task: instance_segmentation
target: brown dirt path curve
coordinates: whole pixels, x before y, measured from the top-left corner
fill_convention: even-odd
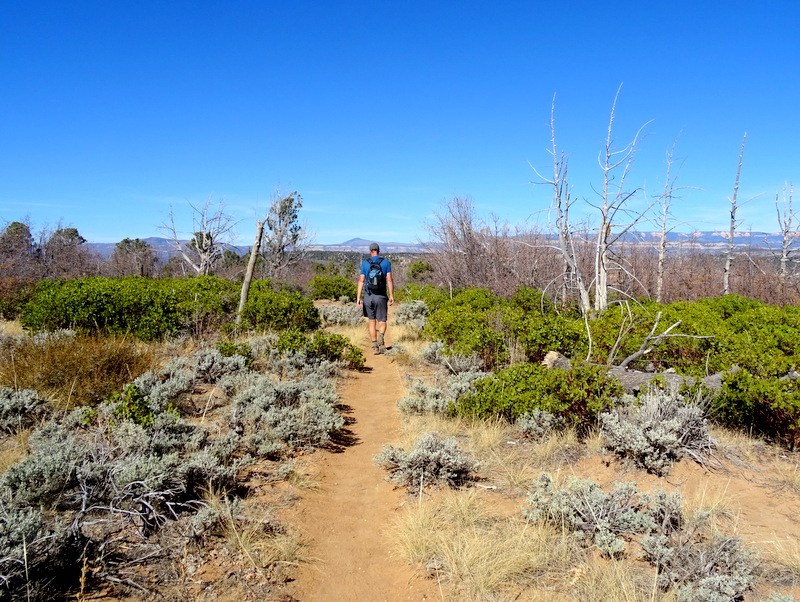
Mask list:
[[[373,459],[385,444],[394,442],[400,434],[400,419],[395,403],[404,393],[400,374],[392,359],[383,355],[375,356],[366,350],[366,369],[349,377],[338,390],[349,424],[351,442],[339,450],[318,452],[311,465],[318,486],[303,493],[300,501],[294,506],[290,520],[310,545],[308,552],[313,561],[300,567],[295,582],[288,592],[303,602],[396,601],[441,600],[443,596],[436,583],[415,572],[392,548],[387,530],[406,499],[406,494],[386,481],[384,471],[373,464]]]

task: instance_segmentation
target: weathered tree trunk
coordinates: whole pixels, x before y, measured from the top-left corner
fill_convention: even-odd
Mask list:
[[[729,294],[730,290],[730,273],[734,257],[734,240],[736,225],[737,200],[741,170],[743,161],[743,155],[745,147],[746,137],[746,132],[743,137],[738,164],[733,194],[731,199],[729,237],[726,258],[723,273],[723,295]]]
[[[263,235],[264,225],[264,221],[257,221],[257,231],[254,243],[252,247],[244,279],[241,290],[239,303],[236,320],[237,326],[241,321],[242,313],[248,297],[249,291],[253,276],[256,261],[260,248]]]

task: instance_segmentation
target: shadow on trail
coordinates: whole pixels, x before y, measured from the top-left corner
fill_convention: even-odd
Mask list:
[[[349,405],[340,403],[335,406],[345,420],[345,424],[343,428],[332,436],[330,441],[324,448],[333,453],[342,453],[348,448],[362,443],[362,440],[349,428],[358,421],[353,415],[353,408]]]

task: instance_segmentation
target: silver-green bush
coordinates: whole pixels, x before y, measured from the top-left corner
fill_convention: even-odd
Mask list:
[[[713,535],[709,538],[701,537],[692,531],[675,531],[644,537],[641,542],[646,560],[655,565],[658,571],[658,585],[664,592],[673,587],[679,602],[726,602],[743,599],[743,594],[752,588],[758,563],[753,551],[741,546],[741,538]]]
[[[412,414],[435,413],[444,414],[451,410],[453,405],[459,397],[474,391],[473,385],[476,381],[486,377],[487,373],[476,371],[469,371],[452,374],[444,373],[437,374],[436,381],[439,386],[428,385],[423,379],[416,377],[409,377],[408,394],[397,402],[398,408],[403,412]]]
[[[18,390],[3,386],[0,390],[0,430],[11,433],[33,426],[36,422],[45,412],[44,402],[35,390],[27,389]]]
[[[674,463],[686,456],[702,463],[716,447],[709,434],[704,407],[700,404],[688,403],[676,392],[669,392],[656,388],[652,388],[637,399],[627,396],[611,411],[600,415],[601,431],[605,447],[617,455],[632,462],[637,467],[659,475],[666,474]]]
[[[522,513],[532,521],[543,521],[568,528],[588,543],[594,544],[600,552],[608,556],[618,556],[626,550],[626,538],[651,533],[660,533],[676,528],[682,523],[681,512],[681,497],[677,494],[668,494],[658,490],[653,495],[638,492],[634,482],[618,483],[609,494],[605,492],[592,480],[570,477],[562,488],[557,488],[551,476],[542,472],[534,482],[527,499],[528,507]]]
[[[553,433],[564,429],[567,424],[566,419],[562,416],[558,416],[543,410],[535,409],[530,412],[521,415],[516,419],[515,425],[524,435],[533,439],[539,440]]]
[[[396,324],[405,325],[414,330],[420,332],[427,325],[428,308],[427,304],[421,300],[414,300],[404,303],[400,303],[395,309],[393,315],[393,319]]]
[[[323,326],[358,326],[362,324],[364,319],[363,310],[354,303],[349,302],[342,305],[334,304],[322,306],[318,309]]]
[[[375,458],[375,463],[389,472],[389,480],[406,487],[412,491],[435,485],[446,484],[452,487],[458,487],[474,479],[479,463],[460,449],[454,437],[440,438],[437,432],[431,432],[420,437],[411,450],[407,452],[402,447],[386,446]]]

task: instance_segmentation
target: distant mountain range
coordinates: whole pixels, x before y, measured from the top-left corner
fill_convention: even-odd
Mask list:
[[[673,247],[679,245],[685,248],[696,245],[698,249],[708,252],[721,252],[726,248],[728,232],[707,231],[689,233],[671,232],[666,237]],[[740,249],[748,248],[754,251],[763,251],[780,248],[782,237],[780,233],[751,232],[739,232],[734,238],[734,245]],[[349,252],[361,252],[367,255],[371,239],[353,238],[338,244],[313,244],[308,247],[312,251]],[[419,253],[427,251],[423,243],[410,243],[377,241],[381,248],[382,253]],[[142,240],[151,246],[160,260],[165,261],[176,253],[169,238],[149,237]],[[634,244],[656,245],[660,237],[660,232],[635,232],[626,234],[625,241]],[[107,259],[115,249],[116,243],[85,243],[88,249]],[[228,247],[239,255],[247,254],[251,246],[232,246]],[[190,241],[183,241],[186,245]]]
[[[367,254],[372,240],[354,238],[339,244],[326,245],[316,244],[309,245],[308,249],[315,251],[337,251],[360,252]],[[140,239],[151,246],[159,260],[165,261],[177,254],[170,239],[155,237]],[[415,253],[424,252],[423,244],[417,243],[383,242],[378,240],[382,253]],[[85,246],[90,250],[106,259],[115,251],[116,243],[93,243],[89,242]],[[229,248],[238,254],[243,255],[249,252],[250,246],[242,246],[230,245]],[[189,240],[184,240],[182,244],[188,244]]]

